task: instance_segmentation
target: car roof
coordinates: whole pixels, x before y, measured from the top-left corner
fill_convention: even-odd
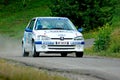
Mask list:
[[[69,19],[66,17],[35,17],[32,19]]]

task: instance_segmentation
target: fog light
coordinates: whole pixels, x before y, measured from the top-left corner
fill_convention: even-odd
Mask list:
[[[77,45],[77,48],[80,49],[81,47],[81,45]]]
[[[40,46],[44,49],[46,48],[46,45],[44,45]]]

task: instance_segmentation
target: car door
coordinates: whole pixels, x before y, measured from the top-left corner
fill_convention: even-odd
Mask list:
[[[32,47],[32,33],[35,21],[35,19],[32,19],[25,30],[25,34],[26,38],[25,36],[26,39],[25,40],[27,48],[27,51],[30,51]]]

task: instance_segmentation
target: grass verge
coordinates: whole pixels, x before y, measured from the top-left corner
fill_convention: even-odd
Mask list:
[[[116,58],[120,58],[120,53],[116,52],[118,53],[116,53],[108,51],[95,52],[93,49],[93,47],[89,47],[91,48],[85,48],[85,55],[92,56],[98,56],[105,57]]]
[[[0,59],[0,80],[67,80],[69,79],[58,76],[57,75],[53,76],[44,71],[43,71],[33,68],[25,66],[21,66],[13,63],[13,64],[6,61],[7,60]]]

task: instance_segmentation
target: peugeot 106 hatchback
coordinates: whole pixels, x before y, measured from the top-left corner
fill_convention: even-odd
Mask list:
[[[22,41],[23,56],[29,56],[29,53],[32,53],[32,56],[35,57],[39,56],[41,52],[42,53],[54,53],[61,54],[62,57],[66,57],[68,53],[75,53],[76,57],[83,57],[84,47],[84,39],[82,33],[77,30],[73,24],[68,18],[64,17],[36,17],[32,19],[31,20],[28,24],[24,32],[24,35]]]

